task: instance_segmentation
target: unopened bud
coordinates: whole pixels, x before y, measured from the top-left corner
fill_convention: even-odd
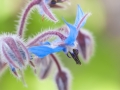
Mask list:
[[[41,60],[40,72],[39,75],[40,79],[45,79],[48,75],[52,66],[52,60],[50,59],[50,55],[49,57],[47,56]]]
[[[71,76],[71,75],[68,70],[66,70],[64,71],[58,72],[55,77],[55,81],[57,85],[58,89],[59,90],[70,90]]]
[[[81,56],[84,60],[89,60],[92,55],[93,55],[94,49],[94,42],[92,34],[86,30],[82,29],[84,30],[80,30],[78,33],[77,39],[79,52]]]
[[[18,37],[14,35],[3,35],[1,39],[1,47],[0,45],[1,51],[0,50],[1,54],[1,56],[5,59],[4,63],[5,62],[12,65],[12,66],[16,68],[23,69],[23,67],[25,67],[28,62],[29,58],[30,58],[29,55],[27,48],[25,47],[23,43],[19,38],[20,37]]]

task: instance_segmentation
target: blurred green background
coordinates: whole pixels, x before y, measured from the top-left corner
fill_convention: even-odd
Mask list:
[[[85,28],[92,32],[95,40],[95,52],[89,63],[84,63],[83,61],[81,66],[76,65],[74,61],[72,59],[68,59],[62,52],[58,55],[61,56],[61,61],[65,67],[69,69],[72,75],[73,79],[72,78],[71,90],[120,90],[120,27],[120,10],[119,12],[120,4],[120,0],[115,0],[112,4],[112,0],[69,0],[71,1],[71,5],[65,4],[67,3],[63,4],[68,8],[59,10],[56,9],[52,9],[56,16],[59,20],[59,22],[55,24],[54,23],[47,20],[42,21],[40,16],[36,10],[31,14],[31,19],[29,19],[29,25],[28,23],[27,28],[28,29],[26,32],[25,39],[36,34],[42,30],[49,28],[53,28],[62,26],[64,24],[62,20],[61,21],[61,17],[64,17],[68,22],[73,23],[76,15],[77,4],[81,4],[80,5],[85,12],[91,12],[92,14],[88,19],[86,25],[83,27]],[[0,76],[0,90],[56,90],[56,86],[55,86],[53,78],[54,75],[49,75],[51,76],[44,80],[39,80],[34,74],[31,68],[29,66],[25,71],[24,76],[25,74],[25,79],[27,83],[28,87],[24,87],[24,85],[12,75],[8,68],[2,76]],[[25,5],[26,0],[0,0],[0,33],[6,32],[15,33],[15,25],[18,24],[14,21],[18,20],[18,15],[21,10]]]

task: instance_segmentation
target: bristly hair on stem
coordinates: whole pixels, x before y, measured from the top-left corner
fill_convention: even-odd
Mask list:
[[[21,38],[23,34],[24,36],[24,32],[22,31],[25,31],[25,26],[26,28],[28,17],[29,19],[30,14],[35,7],[34,7],[38,2],[35,3],[36,0],[34,0],[30,1],[26,6],[24,10],[23,8],[21,15],[20,14],[20,19],[17,26],[17,33]]]
[[[58,61],[57,57],[53,54],[49,55],[52,57],[55,63],[59,73],[61,73],[62,69],[61,71],[61,66],[59,62]]]
[[[27,4],[25,10],[24,8],[21,14],[20,19],[18,23],[17,29],[17,33],[21,38],[23,34],[24,36],[24,32],[23,32],[26,26],[28,18],[31,12],[35,7],[35,6],[39,6],[37,7],[36,7],[38,11],[39,9],[42,10],[43,14],[41,15],[44,15],[50,20],[54,22],[57,22],[58,21],[54,15],[49,8],[47,4],[44,0],[33,0],[31,1]]]
[[[31,39],[33,40],[29,39],[28,42],[27,47],[28,45],[28,47],[36,45],[39,45],[41,43],[39,42],[44,42],[44,40],[45,40],[52,36],[56,36],[60,38],[61,40],[65,40],[66,38],[66,36],[60,32],[56,30],[59,30],[57,29],[53,30],[47,30],[49,31],[46,30],[45,32],[41,33],[40,32],[37,36],[36,34],[34,38]]]

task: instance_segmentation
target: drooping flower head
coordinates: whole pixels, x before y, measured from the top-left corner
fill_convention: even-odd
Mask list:
[[[70,24],[63,19],[63,20],[67,26],[67,28],[69,32],[69,33],[65,40],[60,41],[56,42],[56,45],[55,45],[51,43],[47,43],[46,45],[46,43],[39,46],[34,46],[29,48],[29,51],[38,56],[41,58],[42,58],[48,55],[56,52],[63,51],[68,55],[68,53],[70,53],[72,57],[73,57],[77,64],[81,64],[78,58],[78,53],[77,46],[76,37],[77,39],[79,29],[84,26],[84,25],[86,21],[86,19],[89,14],[84,14],[81,9],[79,5],[78,4],[78,8],[76,18],[75,23],[74,25]]]

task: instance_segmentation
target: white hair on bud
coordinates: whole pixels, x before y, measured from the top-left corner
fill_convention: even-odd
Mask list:
[[[14,39],[15,40],[17,40],[23,43],[24,43],[25,40],[24,39],[19,37],[18,35],[10,33],[4,33],[0,35],[0,40],[1,42],[3,38],[10,37]]]

